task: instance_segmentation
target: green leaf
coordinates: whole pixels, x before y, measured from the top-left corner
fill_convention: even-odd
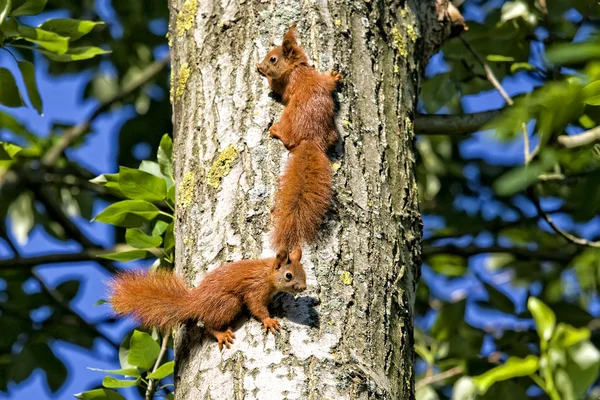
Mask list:
[[[527,376],[533,374],[538,370],[539,364],[539,360],[537,356],[530,355],[524,359],[516,357],[509,357],[503,365],[496,367],[480,375],[472,378],[474,382],[477,386],[480,394],[483,394],[496,382],[519,377]]]
[[[108,300],[101,299],[97,301],[94,304],[95,306],[102,305],[109,302],[106,301]]]
[[[463,323],[466,303],[464,299],[455,303],[445,303],[440,310],[435,322],[431,330],[431,335],[438,340],[447,340],[457,332],[459,325]]]
[[[99,55],[108,54],[112,51],[102,49],[98,47],[86,46],[81,47],[70,47],[66,53],[62,54],[57,54],[43,50],[37,49],[39,51],[43,54],[47,56],[50,60],[58,62],[67,62],[83,60],[89,59]]]
[[[39,26],[39,28],[56,33],[61,36],[69,37],[70,41],[74,41],[91,32],[93,28],[99,25],[104,25],[104,21],[98,21],[98,22],[86,20],[81,20],[66,18],[59,19],[54,19],[48,20]]]
[[[10,160],[14,159],[14,156],[22,150],[22,147],[10,143],[2,142],[0,140],[0,161],[3,161]]]
[[[126,230],[126,234],[125,236],[127,244],[133,247],[140,249],[152,248],[160,246],[162,242],[162,238],[159,236],[151,236],[147,235],[139,229],[132,228]]]
[[[583,340],[589,339],[591,333],[589,329],[585,327],[583,328],[575,328],[572,326],[563,323],[559,323],[550,342],[550,347],[566,348],[570,347]]]
[[[515,312],[514,303],[506,295],[487,283],[483,282],[484,285],[489,296],[489,302],[499,310],[505,313],[509,314],[513,314]]]
[[[142,171],[146,172],[159,178],[163,179],[165,178],[160,169],[160,165],[156,162],[151,161],[147,160],[145,160],[140,163],[139,170]]]
[[[27,244],[29,232],[33,229],[35,222],[33,206],[33,200],[31,194],[28,192],[24,192],[11,203],[6,214],[10,220],[11,230],[18,244],[23,246],[23,245]]]
[[[153,254],[145,250],[133,250],[129,251],[114,253],[105,254],[98,257],[102,258],[122,262],[127,262],[139,259],[154,257]]]
[[[568,362],[565,369],[567,372],[573,385],[574,393],[577,399],[583,398],[587,390],[597,379],[600,368],[600,353],[596,347],[588,340],[584,340],[572,346],[568,350]]]
[[[556,45],[549,48],[546,53],[546,57],[554,64],[574,64],[584,62],[593,59],[600,58],[600,47],[597,42],[585,42],[583,43],[573,43]]]
[[[24,105],[24,104],[19,91],[15,80],[13,76],[9,70],[5,68],[0,68],[0,88],[3,88],[0,91],[0,104],[9,107],[19,107]]]
[[[511,73],[513,74],[521,70],[523,70],[530,71],[535,69],[532,65],[526,62],[519,62],[511,65],[510,70]]]
[[[489,61],[494,62],[510,62],[514,61],[514,57],[510,57],[501,55],[495,55],[489,54],[491,55],[487,55],[486,59]]]
[[[2,26],[2,25],[9,13],[11,9],[12,3],[11,5],[11,0],[0,0],[0,26]]]
[[[600,79],[599,81],[595,81],[585,86],[582,90],[582,94],[584,103],[594,106],[600,105]]]
[[[18,65],[24,80],[28,95],[30,101],[33,107],[38,113],[38,114],[42,115],[42,101],[38,89],[35,77],[34,68],[33,64],[27,61],[18,61]]]
[[[475,400],[477,395],[478,390],[471,377],[463,376],[455,383],[452,389],[452,400]]]
[[[431,386],[427,385],[416,390],[415,395],[415,399],[418,400],[439,400],[439,397],[436,392]]]
[[[52,392],[56,392],[63,384],[67,377],[67,369],[63,362],[58,358],[56,356],[50,348],[47,343],[36,343],[31,347],[39,366],[44,370],[46,377],[46,381]]]
[[[126,400],[126,398],[121,395],[117,392],[112,390],[102,389],[97,389],[86,392],[79,393],[74,395],[76,398],[84,400]]]
[[[164,241],[163,247],[165,251],[167,251],[171,249],[175,246],[175,240],[173,231],[174,227],[174,225],[172,221],[167,228],[165,232]]]
[[[103,380],[103,386],[107,388],[123,388],[132,387],[137,385],[138,381],[137,379],[133,380],[120,380],[110,376],[106,376]]]
[[[40,45],[49,52],[60,55],[66,53],[69,47],[68,38],[63,37],[52,32],[49,32],[42,29],[29,27],[29,26],[20,25],[17,29],[19,35],[27,41]]]
[[[166,196],[166,184],[165,180],[157,177],[149,173],[135,169],[124,167],[120,167],[119,174],[119,186],[122,192],[126,197],[137,200],[158,201],[164,200]]]
[[[88,367],[89,370],[96,371],[104,372],[106,373],[120,375],[127,377],[140,377],[141,375],[140,371],[136,368],[126,368],[114,370],[106,370],[95,368],[90,368]]]
[[[131,338],[128,358],[128,362],[132,365],[149,370],[153,365],[160,352],[160,347],[152,337],[146,333],[141,331],[135,330]]]
[[[15,16],[32,15],[39,14],[45,7],[47,0],[17,0],[13,2],[13,7],[12,12],[8,15],[15,17]]]
[[[173,185],[173,179],[172,156],[172,146],[173,148],[172,140],[168,134],[164,134],[162,138],[159,147],[157,155],[158,162],[160,166],[161,171],[164,176],[168,178],[168,183],[167,181],[169,187]]]
[[[139,200],[125,200],[112,204],[95,217],[92,221],[96,221],[128,228],[139,227],[158,216],[160,211],[157,207],[147,201]]]
[[[540,156],[540,161],[535,161],[527,165],[515,168],[512,169],[501,176],[494,182],[493,186],[497,194],[501,196],[509,196],[517,193],[525,189],[538,180],[539,175],[547,171],[554,164],[554,156],[550,153],[546,152],[542,152]]]
[[[556,322],[556,318],[552,310],[541,301],[534,297],[529,297],[527,304],[527,308],[532,314],[535,321],[538,334],[542,342],[542,347],[545,348],[545,344],[551,339]]]
[[[174,361],[171,361],[166,363],[161,366],[155,371],[147,376],[147,379],[162,379],[171,374],[174,372]]]
[[[152,231],[152,236],[160,236],[165,232],[169,225],[169,223],[162,221],[158,220],[160,221],[157,221]]]

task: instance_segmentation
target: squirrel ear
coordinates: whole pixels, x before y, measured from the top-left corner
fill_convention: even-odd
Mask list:
[[[297,41],[295,35],[296,23],[294,23],[289,29],[284,36],[283,39],[282,48],[283,46],[283,52],[286,57],[289,57],[294,51],[294,47],[297,46]]]
[[[290,59],[293,54],[294,50],[294,46],[290,40],[284,38],[282,45],[282,46],[284,57]]]
[[[289,257],[291,261],[298,262],[301,260],[302,254],[302,249],[299,247],[297,247],[291,252]]]
[[[274,267],[277,271],[277,269],[281,268],[282,265],[287,263],[288,259],[288,254],[287,250],[281,250],[277,253]]]

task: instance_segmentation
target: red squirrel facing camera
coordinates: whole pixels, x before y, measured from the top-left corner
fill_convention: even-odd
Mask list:
[[[121,273],[109,283],[112,293],[109,301],[117,314],[121,316],[129,314],[146,326],[156,327],[163,331],[171,330],[178,324],[187,320],[199,320],[203,322],[205,329],[217,339],[219,348],[230,347],[236,337],[230,327],[245,305],[253,316],[260,320],[267,332],[274,333],[280,329],[279,323],[269,315],[268,305],[275,294],[281,292],[296,294],[306,290],[306,277],[304,269],[300,262],[302,255],[301,249],[297,248],[288,255],[287,252],[278,253],[276,258],[256,260],[244,260],[223,265],[208,273],[197,288],[189,289],[182,277],[170,272],[156,272],[130,271]]]
[[[286,107],[279,122],[270,127],[271,138],[278,138],[288,150],[292,149],[303,140],[313,140],[319,147],[324,152],[337,143],[338,139],[334,122],[334,105],[332,94],[342,77],[339,73],[333,71],[327,74],[320,74],[314,67],[309,65],[306,53],[299,45],[294,35],[295,23],[283,37],[282,45],[271,50],[257,67],[259,73],[267,78],[272,91],[280,95],[283,103]]]
[[[309,65],[306,53],[299,45],[294,35],[295,23],[283,37],[282,45],[272,49],[257,67],[260,74],[267,78],[272,91],[282,96],[282,101],[286,105],[280,121],[270,128],[271,138],[278,138],[291,153],[291,158],[279,182],[272,214],[274,230],[272,242],[277,251],[289,250],[310,242],[314,239],[323,221],[332,197],[332,176],[330,162],[325,153],[338,141],[334,120],[334,105],[332,94],[341,78],[339,73],[320,74],[314,67]]]

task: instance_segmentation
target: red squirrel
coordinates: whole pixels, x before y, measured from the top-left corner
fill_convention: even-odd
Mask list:
[[[208,273],[197,288],[189,289],[182,277],[170,272],[154,272],[130,271],[121,273],[109,283],[112,293],[109,301],[117,314],[121,316],[129,314],[146,326],[153,326],[165,331],[172,329],[179,323],[190,319],[202,321],[206,330],[216,338],[220,351],[225,345],[228,349],[236,338],[230,327],[244,306],[263,323],[264,328],[274,334],[280,329],[279,323],[269,315],[268,304],[275,293],[284,292],[296,294],[306,290],[306,275],[301,262],[302,250],[298,248],[290,253],[280,251],[275,258],[255,260],[243,260],[223,265]]]
[[[281,95],[285,107],[280,121],[269,129],[271,138],[278,138],[291,153],[291,159],[283,175],[279,180],[272,216],[274,225],[273,244],[277,251],[293,249],[313,240],[323,220],[332,196],[332,178],[331,167],[326,153],[338,140],[334,120],[334,105],[332,94],[342,77],[339,73],[333,71],[327,74],[320,74],[314,67],[309,65],[306,53],[299,45],[294,35],[295,23],[284,36],[282,44],[269,52],[261,63],[256,65],[258,72],[266,78],[273,92]]]
[[[278,138],[289,151],[303,140],[313,140],[324,152],[337,143],[338,139],[334,122],[334,105],[332,94],[342,77],[338,72],[332,71],[327,74],[320,74],[314,67],[309,65],[306,53],[298,44],[294,32],[297,24],[293,24],[283,37],[282,45],[271,50],[257,67],[258,72],[268,79],[271,90],[281,96],[285,107],[281,119],[269,129],[271,138]]]

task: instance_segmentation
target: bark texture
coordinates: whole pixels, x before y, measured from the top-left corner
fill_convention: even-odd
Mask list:
[[[241,0],[171,0],[170,42],[172,54],[177,204],[175,233],[177,271],[196,285],[208,271],[224,262],[274,255],[269,246],[270,212],[277,179],[289,155],[279,141],[268,139],[268,127],[278,120],[283,107],[270,97],[268,84],[254,68],[294,21],[298,23],[298,37],[319,71],[337,70],[344,76],[342,88],[336,96],[339,103],[337,126],[342,139],[331,157],[334,174],[334,201],[314,245],[305,247],[303,260],[308,276],[308,292],[296,299],[286,294],[273,300],[273,314],[283,325],[279,335],[265,335],[259,322],[244,317],[236,328],[236,341],[231,349],[219,352],[215,342],[193,323],[179,330],[176,336],[176,398],[182,399],[414,399],[412,312],[416,284],[419,276],[421,225],[416,189],[413,121],[419,81],[427,60],[445,34],[437,18],[435,1],[327,0],[289,1]]]

